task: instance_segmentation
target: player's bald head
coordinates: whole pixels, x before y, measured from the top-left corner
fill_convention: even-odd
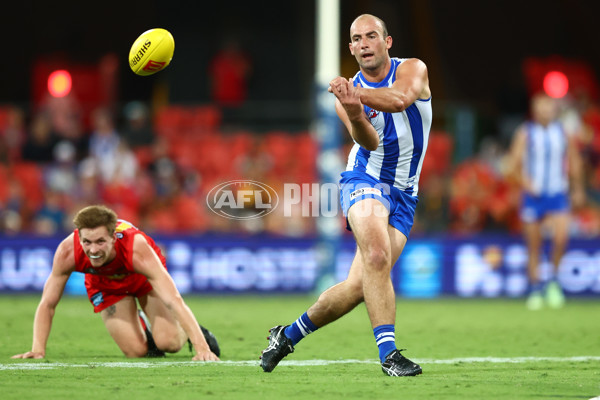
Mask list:
[[[357,17],[352,23],[350,29],[350,36],[352,37],[354,29],[358,23],[363,22],[374,22],[378,27],[379,32],[382,36],[384,38],[388,36],[387,26],[384,21],[377,17],[373,15],[369,14],[362,14]]]

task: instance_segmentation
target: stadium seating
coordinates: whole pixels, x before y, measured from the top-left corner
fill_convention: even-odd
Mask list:
[[[8,168],[0,163],[0,204],[4,204],[7,198],[8,194]]]
[[[212,106],[192,106],[188,107],[182,106],[169,106],[164,107],[157,111],[154,121],[156,132],[160,135],[171,138],[176,137],[193,137],[204,136],[213,131],[220,125],[222,116],[219,110]]]
[[[25,206],[30,210],[37,210],[42,204],[44,196],[44,187],[42,167],[35,163],[31,162],[19,162],[11,166],[9,174],[15,178],[20,183],[24,193]]]

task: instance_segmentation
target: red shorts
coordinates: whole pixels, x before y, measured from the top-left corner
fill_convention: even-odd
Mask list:
[[[127,296],[134,296],[138,298],[147,294],[153,289],[145,276],[140,274],[134,273],[122,279],[112,279],[105,276],[85,274],[85,284],[89,300],[94,305],[94,312],[98,313],[107,308],[115,304]]]

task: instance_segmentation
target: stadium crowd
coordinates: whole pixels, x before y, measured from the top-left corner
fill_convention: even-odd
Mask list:
[[[12,105],[0,106],[0,234],[58,235],[72,230],[71,220],[74,213],[86,205],[102,203],[114,209],[120,216],[148,232],[172,233],[185,232],[263,232],[291,236],[315,234],[315,218],[305,218],[299,211],[285,218],[282,207],[264,218],[242,221],[227,219],[212,213],[207,206],[206,195],[217,184],[237,179],[263,182],[276,189],[282,195],[284,183],[318,183],[317,161],[318,146],[310,133],[277,131],[262,133],[241,130],[223,129],[221,110],[215,106],[165,106],[153,112],[142,102],[130,102],[120,110],[98,108],[86,117],[65,98],[53,100],[29,115],[23,108]],[[451,133],[438,130],[432,132],[420,182],[419,205],[413,230],[414,234],[433,234],[447,232],[464,235],[490,231],[516,233],[520,231],[518,212],[519,190],[505,178],[506,144],[492,136],[481,140],[477,154],[457,162],[454,157],[454,141]],[[600,235],[600,105],[589,101],[580,101],[569,109],[570,124],[577,126],[577,141],[584,160],[587,198],[585,207],[575,210],[571,228],[572,235],[586,237]],[[344,161],[350,145],[347,141],[340,155]]]

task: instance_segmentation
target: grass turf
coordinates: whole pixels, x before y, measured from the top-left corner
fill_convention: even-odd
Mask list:
[[[92,399],[184,399],[213,398],[218,399],[331,398],[480,399],[587,399],[600,395],[600,332],[599,306],[596,299],[571,300],[564,309],[528,312],[521,300],[462,299],[402,300],[398,302],[396,337],[398,346],[409,349],[403,354],[422,365],[424,373],[420,377],[392,378],[383,375],[376,361],[377,351],[364,306],[358,308],[335,323],[316,332],[296,346],[296,350],[272,374],[263,373],[258,364],[258,356],[267,343],[267,329],[277,324],[293,322],[315,299],[305,296],[271,297],[186,297],[187,302],[201,323],[213,331],[219,339],[224,363],[189,363],[192,357],[186,349],[162,359],[126,359],[108,335],[99,316],[94,314],[86,298],[64,297],[57,310],[45,360],[10,360],[11,355],[29,350],[31,342],[32,318],[40,296],[0,296],[0,324],[3,333],[0,339],[0,399],[84,398]],[[301,365],[302,360],[336,360],[340,363],[320,365]],[[495,357],[500,359],[473,362],[473,357]],[[581,361],[572,357],[592,355],[595,359]],[[518,357],[547,357],[547,359],[517,360]]]

